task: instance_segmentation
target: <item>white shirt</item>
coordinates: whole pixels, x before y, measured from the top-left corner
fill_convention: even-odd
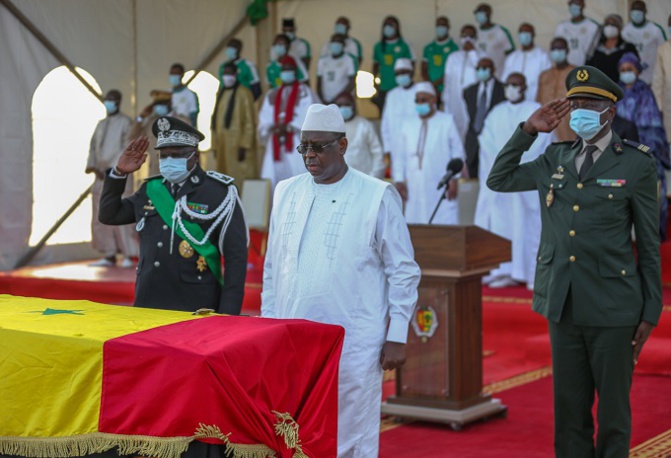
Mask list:
[[[476,49],[469,51],[455,51],[448,56],[445,67],[444,78],[443,77],[444,87],[442,97],[445,112],[451,114],[457,126],[462,142],[463,142],[468,125],[468,119],[463,100],[463,89],[477,82],[476,71],[477,64],[481,56],[480,52]]]
[[[291,41],[289,49],[289,53],[301,59],[311,56],[309,43],[304,38],[297,37]]]
[[[355,78],[356,68],[354,57],[344,51],[339,57],[335,57],[330,54],[319,58],[317,69],[317,76],[321,78],[321,87],[322,95],[326,104],[333,102],[336,97],[349,85],[350,78]]]
[[[568,41],[569,51],[567,57],[567,61],[571,64],[577,66],[585,65],[589,52],[594,48],[599,37],[600,25],[591,19],[586,17],[581,21],[575,24],[570,20],[566,20],[559,23],[556,28],[555,36],[564,38]]]
[[[414,84],[407,88],[400,86],[396,87],[387,93],[386,99],[381,118],[381,134],[384,151],[389,152],[393,151],[394,137],[398,131],[398,127],[406,117],[416,117],[415,104],[415,88]]]
[[[366,174],[380,179],[384,177],[385,165],[383,158],[383,150],[378,136],[372,123],[361,116],[355,115],[353,118],[345,122],[346,136],[348,142],[348,146],[344,157],[348,166],[352,167]]]
[[[344,48],[345,52],[349,53],[356,59],[362,59],[362,51],[359,44],[358,40],[348,36],[345,40]],[[330,42],[326,42],[323,46],[320,53],[320,56],[326,56],[331,54],[330,47]]]
[[[200,110],[198,98],[195,92],[191,91],[188,87],[184,86],[181,89],[173,90],[171,98],[172,111],[173,113],[190,119],[198,114]]]
[[[478,35],[477,46],[483,54],[491,58],[494,63],[495,69],[495,77],[500,78],[502,74],[505,60],[507,53],[515,48],[512,38],[507,29],[498,24],[493,24],[490,28],[486,29],[479,28]]]
[[[531,100],[536,100],[539,78],[542,72],[552,67],[553,65],[547,52],[535,45],[533,48],[527,51],[520,49],[514,51],[507,56],[504,67],[502,81],[505,83],[510,73],[517,72],[525,75],[527,88],[526,93],[526,99]]]
[[[657,23],[650,21],[645,21],[643,25],[637,26],[630,22],[622,29],[622,38],[636,46],[644,70],[639,74],[639,78],[648,84],[652,83],[656,61],[658,47],[666,41],[664,29]]]

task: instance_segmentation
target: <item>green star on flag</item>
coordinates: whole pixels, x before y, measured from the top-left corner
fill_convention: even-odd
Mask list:
[[[69,310],[57,309],[47,308],[43,311],[36,311],[31,313],[40,313],[43,315],[54,315],[65,314],[80,315],[84,315],[83,311],[81,310]]]

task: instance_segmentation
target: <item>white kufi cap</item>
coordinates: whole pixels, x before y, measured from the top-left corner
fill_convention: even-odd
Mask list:
[[[412,71],[413,69],[411,60],[407,58],[401,58],[397,59],[394,65],[394,71],[404,70],[408,70]]]
[[[421,82],[419,82],[415,84],[415,93],[427,93],[436,96],[436,93],[435,88],[432,83],[425,81]]]
[[[330,132],[345,133],[345,123],[339,108],[334,103],[327,106],[322,104],[312,104],[308,109],[304,122],[302,126],[302,131],[317,131]]]

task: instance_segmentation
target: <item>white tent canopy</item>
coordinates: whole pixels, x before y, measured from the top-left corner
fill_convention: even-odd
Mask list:
[[[197,68],[229,32],[243,19],[250,0],[50,0],[12,0],[12,4],[73,64],[89,73],[104,92],[115,87],[125,95],[121,111],[134,117],[149,101],[149,90],[157,88],[168,89],[167,74],[171,63],[182,62],[187,70]],[[46,74],[62,65],[4,5],[7,1],[0,1],[0,124],[0,216],[0,269],[9,269],[28,248],[33,214],[33,156],[32,103],[35,92]],[[473,10],[476,4],[455,0],[293,0],[270,4],[271,18],[260,23],[258,31],[248,23],[237,35],[245,44],[243,56],[259,64],[263,80],[265,56],[271,39],[283,17],[295,17],[298,34],[312,42],[313,76],[319,51],[332,34],[334,20],[341,15],[349,16],[352,24],[351,34],[360,40],[364,48],[363,70],[370,70],[373,44],[380,39],[380,25],[384,16],[392,14],[400,18],[403,36],[412,43],[419,57],[423,46],[433,38],[435,16],[446,15],[451,19],[451,35],[456,35],[463,24],[474,23]],[[557,0],[489,0],[494,10],[493,21],[508,27],[515,38],[519,23],[530,22],[536,26],[536,44],[547,48],[557,22],[568,17],[566,2]],[[586,15],[600,22],[608,13],[619,13],[627,20],[628,0],[587,0]],[[60,132],[52,154],[65,156],[69,138],[79,136],[88,140],[93,132],[88,129]],[[671,2],[649,0],[647,17],[665,25],[671,10]],[[55,259],[53,252],[69,258],[77,256],[75,246],[47,249],[37,260],[42,262]],[[59,200],[59,184],[72,178],[61,174],[46,177],[53,192],[52,199]],[[223,55],[216,58],[203,69],[216,77]],[[72,163],[67,166],[72,176],[82,176],[85,163]]]

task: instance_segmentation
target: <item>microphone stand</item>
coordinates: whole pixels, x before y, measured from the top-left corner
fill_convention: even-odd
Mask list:
[[[430,218],[428,224],[432,224],[432,222],[442,202],[445,198],[445,192],[441,190],[441,195]],[[447,184],[449,190],[449,181]]]

